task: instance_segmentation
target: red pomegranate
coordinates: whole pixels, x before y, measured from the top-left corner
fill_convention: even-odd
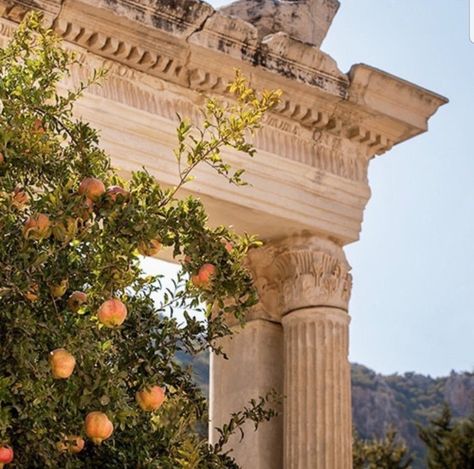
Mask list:
[[[116,202],[118,200],[124,201],[128,199],[130,195],[128,191],[121,187],[116,185],[108,187],[106,193],[106,198],[112,202]]]
[[[23,230],[24,237],[39,240],[49,236],[51,228],[51,224],[48,216],[44,214],[40,213],[28,218],[24,225]]]
[[[191,280],[194,285],[199,288],[207,288],[211,285],[212,279],[215,275],[216,271],[216,267],[212,264],[207,263],[202,265],[198,271],[197,275],[192,276]]]
[[[59,348],[52,351],[49,359],[51,367],[52,374],[55,379],[65,379],[69,378],[72,374],[74,370],[76,364],[76,360],[73,355],[63,348]]]
[[[156,385],[151,387],[142,389],[136,393],[136,399],[138,404],[142,410],[147,411],[152,411],[156,410],[161,407],[165,399],[165,388]]]
[[[85,445],[85,441],[81,436],[77,435],[68,435],[64,436],[63,440],[56,443],[56,446],[59,452],[68,452],[72,454],[76,454],[82,451]]]
[[[12,462],[14,458],[14,453],[13,449],[9,446],[1,446],[0,449],[0,469],[3,468],[4,464],[8,464]]]
[[[68,299],[67,304],[70,309],[74,312],[77,312],[82,305],[86,303],[88,298],[86,293],[78,291],[74,291],[70,296]]]

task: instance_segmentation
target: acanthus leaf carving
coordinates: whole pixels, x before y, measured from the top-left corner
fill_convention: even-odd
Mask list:
[[[347,311],[352,285],[352,276],[342,248],[331,241],[326,239],[307,235],[285,238],[282,242],[270,243],[264,247],[249,253],[248,265],[254,276],[254,281],[260,297],[260,303],[249,318],[262,318],[280,322],[282,317],[290,312],[301,309],[320,306],[338,308]]]
[[[278,267],[280,281],[285,307],[285,313],[310,306],[328,306],[346,309],[350,296],[352,280],[347,267],[337,258],[325,252],[308,249],[291,249],[285,253],[282,253],[275,261]]]

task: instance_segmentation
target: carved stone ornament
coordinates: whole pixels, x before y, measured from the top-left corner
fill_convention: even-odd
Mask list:
[[[249,268],[254,273],[255,284],[260,296],[260,303],[251,314],[249,319],[263,318],[279,322],[283,316],[293,311],[305,308],[321,306],[338,308],[347,311],[351,291],[352,279],[350,272],[350,267],[340,246],[327,239],[306,235],[301,235],[284,239],[283,241],[269,244],[262,248],[249,252]]]

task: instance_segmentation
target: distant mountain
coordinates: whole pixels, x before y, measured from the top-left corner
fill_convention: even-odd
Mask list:
[[[417,432],[416,424],[427,425],[430,419],[439,414],[444,402],[449,405],[455,418],[467,417],[474,408],[474,373],[460,373],[452,372],[448,377],[434,378],[410,372],[403,374],[381,375],[362,365],[352,363],[352,386],[353,424],[360,436],[366,439],[383,436],[390,427],[394,427],[413,453],[415,460],[412,468],[417,469],[425,468],[425,450]],[[192,361],[183,353],[177,357],[183,362],[193,366],[196,381],[208,396],[209,368],[209,354],[201,354]]]
[[[474,373],[452,373],[447,377],[433,378],[412,372],[403,374],[384,375],[378,374],[366,367],[358,364],[352,364],[352,385],[353,415],[354,425],[361,437],[366,438],[381,437],[390,426],[395,428],[414,454],[415,460],[413,468],[425,468],[425,450],[422,442],[418,437],[416,423],[426,427],[430,419],[439,414],[444,402],[448,404],[455,418],[467,417],[473,409],[474,403]]]

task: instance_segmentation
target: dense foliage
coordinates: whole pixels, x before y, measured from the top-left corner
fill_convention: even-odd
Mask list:
[[[354,469],[405,469],[410,468],[412,460],[404,443],[397,441],[397,436],[395,431],[389,430],[383,439],[362,440],[355,432],[353,443],[353,465]]]
[[[241,171],[234,172],[221,158],[222,147],[230,146],[252,156],[255,150],[247,141],[248,133],[259,127],[263,114],[278,101],[278,93],[268,91],[258,96],[238,73],[228,92],[235,98],[226,104],[209,98],[199,128],[182,118],[178,123],[176,157],[179,176],[176,187],[164,190],[146,170],[135,173],[125,182],[112,170],[108,156],[99,147],[98,133],[85,122],[73,118],[73,105],[85,87],[58,95],[58,83],[67,76],[76,60],[73,54],[63,49],[52,32],[44,29],[36,16],[31,16],[19,28],[12,42],[0,54],[0,317],[0,451],[15,450],[12,467],[33,468],[213,468],[236,467],[223,448],[230,431],[236,431],[246,418],[257,423],[272,416],[265,396],[258,399],[233,417],[218,443],[211,447],[195,432],[195,425],[206,412],[206,401],[187,370],[175,358],[178,351],[195,354],[216,346],[216,339],[230,333],[224,321],[225,315],[234,315],[243,322],[246,310],[257,301],[250,276],[241,263],[248,249],[259,244],[253,237],[241,237],[224,227],[210,229],[202,203],[195,198],[176,199],[176,194],[198,164],[207,164],[233,184],[243,184]],[[184,266],[172,289],[163,292],[160,277],[145,276],[140,267],[140,254],[154,254],[163,246]],[[174,313],[178,309],[183,310],[186,320],[180,324]],[[206,320],[195,319],[195,311],[202,309]],[[162,292],[158,305],[152,295]],[[146,393],[154,393],[155,400],[146,399]],[[99,71],[91,82],[103,77]]]
[[[474,469],[474,411],[468,418],[455,422],[453,421],[451,412],[449,408],[445,407],[440,415],[432,420],[429,426],[420,429],[420,437],[426,445],[428,450],[427,457],[427,467],[430,469]]]

